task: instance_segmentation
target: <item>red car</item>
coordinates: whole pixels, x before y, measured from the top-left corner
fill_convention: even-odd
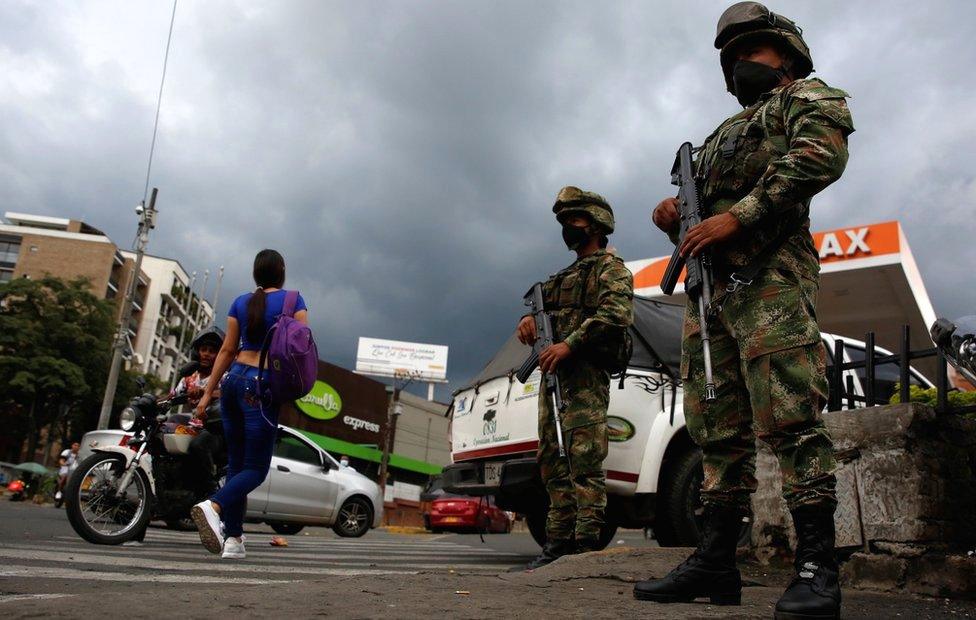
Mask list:
[[[448,530],[455,531],[477,531],[482,529],[490,533],[509,533],[512,528],[512,520],[508,514],[495,506],[491,497],[481,499],[467,496],[443,496],[432,501],[429,515],[425,520],[429,529],[433,532]]]

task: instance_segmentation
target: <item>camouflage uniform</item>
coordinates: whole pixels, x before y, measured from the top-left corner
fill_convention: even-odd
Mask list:
[[[847,137],[854,129],[843,92],[817,79],[801,79],[765,94],[753,105],[723,122],[705,142],[696,161],[703,199],[711,214],[734,213],[745,229],[735,240],[714,248],[713,261],[716,278],[715,314],[709,323],[717,402],[707,406],[704,401],[704,374],[697,303],[688,303],[683,332],[682,377],[684,381],[684,411],[689,432],[704,451],[703,501],[711,505],[744,506],[755,487],[755,437],[764,440],[778,456],[783,476],[783,493],[790,508],[835,503],[833,445],[819,415],[826,401],[825,357],[815,313],[819,281],[819,258],[809,230],[809,199],[840,177],[847,163]],[[797,229],[774,254],[754,282],[731,295],[724,292],[728,276],[758,255],[786,226]]]
[[[633,321],[633,277],[620,258],[604,250],[598,250],[551,277],[543,286],[545,306],[552,316],[555,340],[567,343],[573,354],[561,362],[557,368],[566,409],[562,417],[564,443],[568,459],[559,456],[550,399],[542,389],[539,400],[539,438],[538,463],[550,500],[547,527],[548,540],[577,541],[592,545],[599,537],[607,501],[603,465],[608,447],[606,418],[609,401],[609,373],[594,361],[595,351],[608,342],[619,341]],[[605,202],[599,195],[581,192]]]

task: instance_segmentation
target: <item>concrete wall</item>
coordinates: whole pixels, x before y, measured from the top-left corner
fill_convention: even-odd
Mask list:
[[[401,392],[400,400],[404,411],[397,421],[393,452],[406,457],[441,466],[449,464],[451,460],[448,433],[449,420],[445,415],[448,405],[434,401],[427,400],[406,392]]]
[[[838,453],[838,506],[835,516],[838,548],[853,556],[843,569],[847,585],[897,590],[903,589],[922,594],[945,596],[976,596],[976,560],[966,554],[976,547],[976,422],[951,415],[937,416],[932,409],[915,403],[827,413],[824,417]],[[776,460],[768,449],[761,445],[757,462],[758,490],[753,499],[753,545],[760,560],[789,554],[796,540],[781,494],[781,477]]]

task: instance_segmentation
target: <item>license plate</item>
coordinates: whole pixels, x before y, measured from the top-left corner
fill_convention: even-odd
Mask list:
[[[457,517],[445,517],[442,519],[442,523],[457,523],[461,522],[461,518]]]
[[[499,486],[501,481],[502,465],[501,463],[485,463],[484,472],[485,484],[492,486]]]

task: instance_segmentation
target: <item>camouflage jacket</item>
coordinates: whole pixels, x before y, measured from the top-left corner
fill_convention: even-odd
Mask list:
[[[732,212],[746,228],[740,236],[728,243],[715,248],[716,273],[721,277],[747,264],[787,226],[797,230],[770,259],[768,267],[788,270],[808,279],[816,279],[819,273],[819,257],[810,233],[809,207],[811,198],[840,177],[848,161],[847,136],[855,130],[847,105],[845,92],[828,86],[820,79],[804,79],[776,89],[762,96],[757,103],[724,121],[705,141],[697,157],[697,174],[700,180],[703,203],[711,215]]]
[[[597,340],[610,336],[610,332],[625,330],[633,322],[633,277],[620,258],[604,250],[599,250],[593,254],[578,260],[569,267],[552,276],[542,287],[546,309],[552,315],[556,340],[565,342],[574,353]]]
[[[633,277],[620,258],[602,249],[593,254],[578,260],[569,267],[552,276],[543,286],[545,307],[552,317],[556,340],[565,342],[574,353],[557,368],[566,407],[563,417],[563,427],[567,430],[605,421],[609,398],[609,375],[594,362],[596,352],[602,345],[620,338],[633,321]],[[540,424],[549,424],[548,399],[541,393]]]

